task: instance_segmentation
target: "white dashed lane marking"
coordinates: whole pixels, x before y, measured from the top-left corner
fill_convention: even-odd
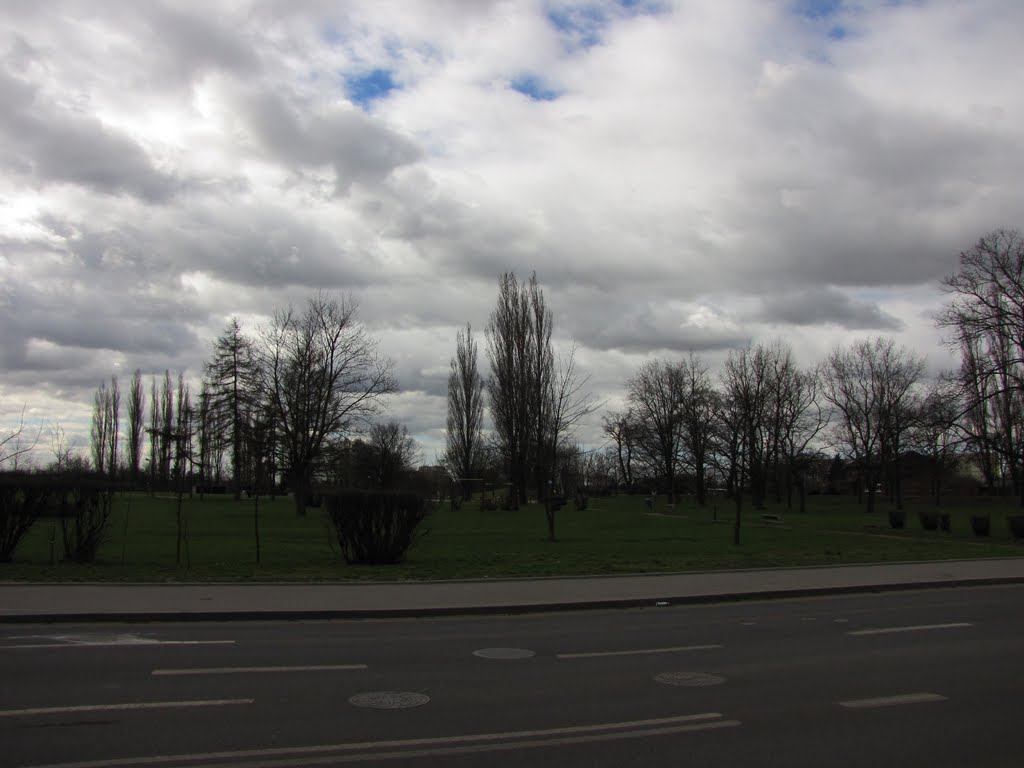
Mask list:
[[[851,631],[846,634],[853,636],[863,636],[925,631],[950,629],[965,628],[972,627],[973,624],[966,622],[923,625],[882,628],[873,628]]]
[[[838,702],[840,706],[851,709],[868,709],[913,704],[946,701],[947,697],[933,693],[914,693],[882,697],[850,700]]]
[[[42,707],[6,710],[0,710],[0,717],[12,717],[57,714],[95,712],[125,710],[139,710],[242,705],[254,703],[254,699],[216,699],[208,700],[150,702],[140,702],[113,704],[85,705],[78,705],[55,707]]]
[[[175,668],[161,669],[155,669],[150,673],[154,676],[218,675],[225,674],[292,673],[298,672],[341,671],[363,670],[368,668],[365,664],[349,664],[345,665],[286,666],[248,667]]]
[[[576,659],[638,655],[673,653],[706,650],[722,648],[724,646],[717,644],[699,645],[645,649],[599,652],[565,653],[556,655],[556,658],[568,660]]]

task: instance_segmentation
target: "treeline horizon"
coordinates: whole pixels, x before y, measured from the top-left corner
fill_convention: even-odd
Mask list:
[[[449,374],[445,449],[438,461],[452,480],[487,477],[508,484],[507,506],[564,496],[594,477],[623,488],[654,480],[673,499],[682,476],[703,504],[708,486],[724,487],[740,504],[745,491],[757,508],[770,491],[805,494],[809,462],[837,454],[857,469],[871,508],[879,483],[891,484],[899,504],[900,461],[909,450],[930,458],[937,488],[956,463],[969,455],[986,487],[1024,494],[1024,241],[1017,230],[995,230],[961,253],[958,271],[943,281],[949,300],[934,320],[960,352],[960,366],[926,380],[924,357],[882,335],[838,345],[817,365],[797,366],[790,344],[777,339],[730,350],[720,370],[713,372],[697,352],[676,359],[650,358],[624,379],[625,408],[603,412],[601,426],[607,447],[585,452],[572,441],[583,420],[598,409],[575,362],[575,344],[561,357],[552,348],[553,317],[535,273],[521,283],[511,271],[500,278],[496,305],[483,329],[488,372],[480,373],[478,343],[469,324],[458,332]],[[404,424],[383,418],[387,396],[397,391],[392,361],[379,356],[376,343],[358,321],[356,303],[319,294],[307,300],[305,311],[281,310],[254,336],[246,335],[235,317],[215,343],[195,396],[184,376],[151,375],[148,392],[137,369],[127,390],[126,430],[120,431],[121,393],[116,376],[100,385],[94,397],[89,457],[74,453],[59,425],[50,425],[52,466],[72,466],[164,483],[180,477],[230,483],[234,494],[272,478],[294,490],[299,512],[314,481],[327,475],[353,485],[380,464],[378,484],[392,484],[415,467],[420,452]],[[0,469],[24,462],[25,423],[0,441]],[[553,510],[547,521],[554,538]]]

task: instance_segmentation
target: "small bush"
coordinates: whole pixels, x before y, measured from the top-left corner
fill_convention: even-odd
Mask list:
[[[0,560],[9,561],[19,541],[40,517],[52,517],[60,520],[65,559],[82,563],[93,561],[105,535],[108,521],[112,511],[114,490],[107,478],[87,472],[61,472],[57,473],[10,473],[0,476]]]
[[[939,523],[939,513],[933,510],[929,510],[927,511],[920,511],[919,516],[920,522],[923,529],[929,531],[934,531],[938,529]]]
[[[14,552],[22,538],[27,534],[44,509],[48,491],[45,485],[32,476],[24,473],[5,473],[0,478],[0,562],[11,562]]]
[[[346,564],[391,564],[401,562],[420,533],[420,527],[426,518],[430,502],[425,498],[414,493],[344,489],[323,496],[335,538]]]
[[[54,489],[59,494],[61,510],[61,528],[65,559],[77,563],[93,562],[107,532],[107,524],[112,513],[114,489],[105,478],[80,474],[61,477]]]

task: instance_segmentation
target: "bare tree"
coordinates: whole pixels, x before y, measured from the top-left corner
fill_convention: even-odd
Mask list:
[[[897,509],[903,509],[902,472],[902,460],[907,447],[907,435],[919,422],[922,404],[916,388],[925,371],[925,359],[905,349],[896,349],[894,345],[885,345],[879,358],[878,374],[882,389],[882,459],[889,476],[890,498],[895,500]]]
[[[138,481],[141,462],[144,427],[144,391],[141,371],[137,368],[133,374],[128,394],[127,411],[128,424],[127,439],[127,449],[128,469],[133,483]]]
[[[191,475],[193,452],[194,420],[190,389],[184,378],[184,374],[178,373],[176,407],[173,413],[173,422],[160,437],[171,446],[172,478],[177,499],[176,508],[177,535],[176,548],[176,563],[180,564],[183,552],[186,560],[186,566],[190,565],[188,518],[183,502],[183,498]]]
[[[712,446],[715,423],[719,417],[720,397],[713,387],[708,368],[692,351],[680,365],[682,376],[682,399],[680,404],[684,462],[690,467],[694,475],[697,504],[704,506],[706,502],[706,483],[710,451]]]
[[[610,411],[602,419],[602,426],[603,432],[613,443],[613,449],[621,482],[630,490],[633,486],[633,461],[639,437],[639,427],[631,410],[624,411]]]
[[[69,442],[65,431],[60,423],[54,422],[47,425],[47,430],[50,437],[50,447],[54,460],[52,467],[56,472],[62,472],[66,470],[71,463],[71,446]]]
[[[400,486],[409,473],[414,469],[419,457],[419,450],[416,442],[409,433],[407,427],[396,420],[391,420],[371,425],[369,433],[369,441],[374,453],[376,477],[376,486],[385,489],[394,489]]]
[[[512,273],[504,273],[500,280],[496,307],[491,314],[485,333],[491,374],[486,383],[488,398],[497,444],[506,460],[512,485],[511,491],[513,507],[527,501],[527,480],[534,425],[531,415],[531,398],[537,386],[531,379],[534,340],[528,293]]]
[[[868,492],[868,512],[874,512],[876,493],[886,461],[901,450],[903,436],[913,423],[903,413],[909,403],[912,390],[923,370],[923,360],[903,348],[897,348],[891,339],[877,338],[854,343],[849,349],[837,347],[830,356],[823,370],[823,395],[836,411],[833,433],[837,443],[844,447],[860,472],[861,484]]]
[[[912,446],[928,458],[931,475],[931,489],[933,498],[937,506],[941,503],[943,482],[958,460],[960,452],[967,441],[966,435],[961,426],[965,410],[966,394],[955,372],[945,372],[929,384],[922,398],[920,416],[911,430],[909,438]]]
[[[794,485],[799,489],[800,513],[806,512],[806,495],[807,475],[815,452],[811,447],[829,424],[829,414],[819,397],[820,381],[820,368],[798,369],[793,366],[780,381],[780,388],[778,392],[780,449],[786,470],[787,506],[792,509],[792,492]]]
[[[120,408],[121,396],[117,377],[112,375],[109,396],[109,412],[108,416],[109,430],[107,437],[107,467],[109,475],[112,479],[116,477],[119,459],[120,431]]]
[[[106,471],[108,454],[108,442],[111,429],[111,392],[107,388],[106,382],[102,382],[94,394],[90,433],[93,464],[97,472],[102,474]]]
[[[448,383],[448,401],[445,464],[455,480],[477,477],[484,440],[482,438],[484,401],[483,394],[483,380],[478,370],[478,346],[472,335],[472,327],[468,325],[457,333],[456,356],[451,359]],[[469,488],[465,485],[462,489],[464,497],[468,497]]]
[[[527,500],[527,483],[532,469],[538,496],[544,503],[550,539],[554,539],[555,504],[552,498],[557,477],[559,451],[581,418],[592,410],[589,395],[582,392],[586,379],[580,379],[576,372],[574,347],[565,358],[557,358],[552,347],[553,314],[547,306],[536,273],[525,283],[520,283],[512,273],[505,273],[499,282],[498,301],[485,330],[491,373],[487,388],[497,443],[507,462],[512,486],[511,493],[515,507]]]
[[[962,373],[972,399],[966,404],[974,429],[974,438],[982,468],[988,482],[994,485],[997,476],[1010,477],[1020,500],[1024,504],[1024,347],[1024,235],[1015,230],[999,229],[983,237],[971,248],[961,253],[959,271],[944,281],[951,300],[937,318],[939,325],[953,329],[964,358]]]
[[[961,337],[961,365],[959,373],[959,381],[966,400],[963,404],[964,412],[960,424],[984,479],[985,486],[990,489],[1004,488],[1006,475],[1004,471],[1006,449],[1014,444],[1012,424],[1004,422],[1003,417],[1013,412],[1011,394],[997,387],[997,377],[990,362],[986,359],[988,352],[980,340]]]
[[[152,376],[150,384],[150,392],[149,427],[147,431],[149,438],[149,480],[151,492],[155,487],[159,474],[159,460],[158,456],[161,409],[156,377]]]
[[[540,472],[538,476],[541,481],[545,478],[553,479],[557,476],[559,467],[558,457],[561,450],[569,443],[579,422],[594,410],[591,393],[583,392],[589,377],[578,378],[575,368],[575,347],[563,358],[559,358],[539,395],[545,400],[540,409],[546,415],[537,421],[540,429],[538,444]],[[545,494],[545,511],[550,541],[555,541],[555,516],[558,508],[549,494]]]
[[[168,488],[172,478],[171,472],[174,455],[174,391],[169,370],[165,370],[162,389],[160,395],[158,424],[159,428],[159,450],[160,454],[159,475],[161,482]]]
[[[40,439],[42,427],[39,427],[34,435],[26,431],[25,422],[25,410],[23,406],[18,425],[0,434],[0,466],[6,463],[10,463],[10,468],[17,471],[22,457],[26,457],[34,450]]]
[[[682,405],[686,392],[686,374],[681,365],[657,360],[652,360],[643,364],[634,376],[627,380],[628,399],[641,435],[639,447],[649,463],[666,484],[669,504],[675,503],[676,482],[683,446],[683,416]]]
[[[272,413],[282,456],[294,494],[297,514],[304,514],[314,468],[327,438],[350,430],[354,421],[366,418],[378,412],[382,399],[397,389],[392,375],[393,363],[378,356],[375,342],[357,320],[357,305],[350,300],[339,301],[319,294],[308,300],[302,315],[290,308],[276,313],[270,325],[263,333],[262,388]]]
[[[744,480],[749,480],[753,507],[760,510],[764,505],[765,483],[765,468],[773,441],[770,427],[774,395],[772,373],[779,346],[758,345],[730,351],[721,375],[724,391],[727,415],[725,421],[731,434],[729,444],[735,450],[732,454],[733,469],[730,473],[736,480],[733,490],[736,507],[734,530],[734,543],[739,545],[741,524]]]

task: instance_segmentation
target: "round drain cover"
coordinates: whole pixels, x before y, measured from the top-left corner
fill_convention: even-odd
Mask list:
[[[380,691],[382,692],[370,692],[357,694],[349,698],[349,702],[355,706],[371,708],[388,709],[396,709],[416,707],[428,703],[430,699],[427,695],[415,692]]]
[[[694,687],[705,687],[723,684],[727,678],[717,675],[707,673],[693,672],[665,672],[657,675],[654,678],[657,682],[668,685]]]
[[[532,657],[536,654],[529,649],[511,648],[488,648],[474,651],[474,655],[482,658],[495,659],[519,659]]]

